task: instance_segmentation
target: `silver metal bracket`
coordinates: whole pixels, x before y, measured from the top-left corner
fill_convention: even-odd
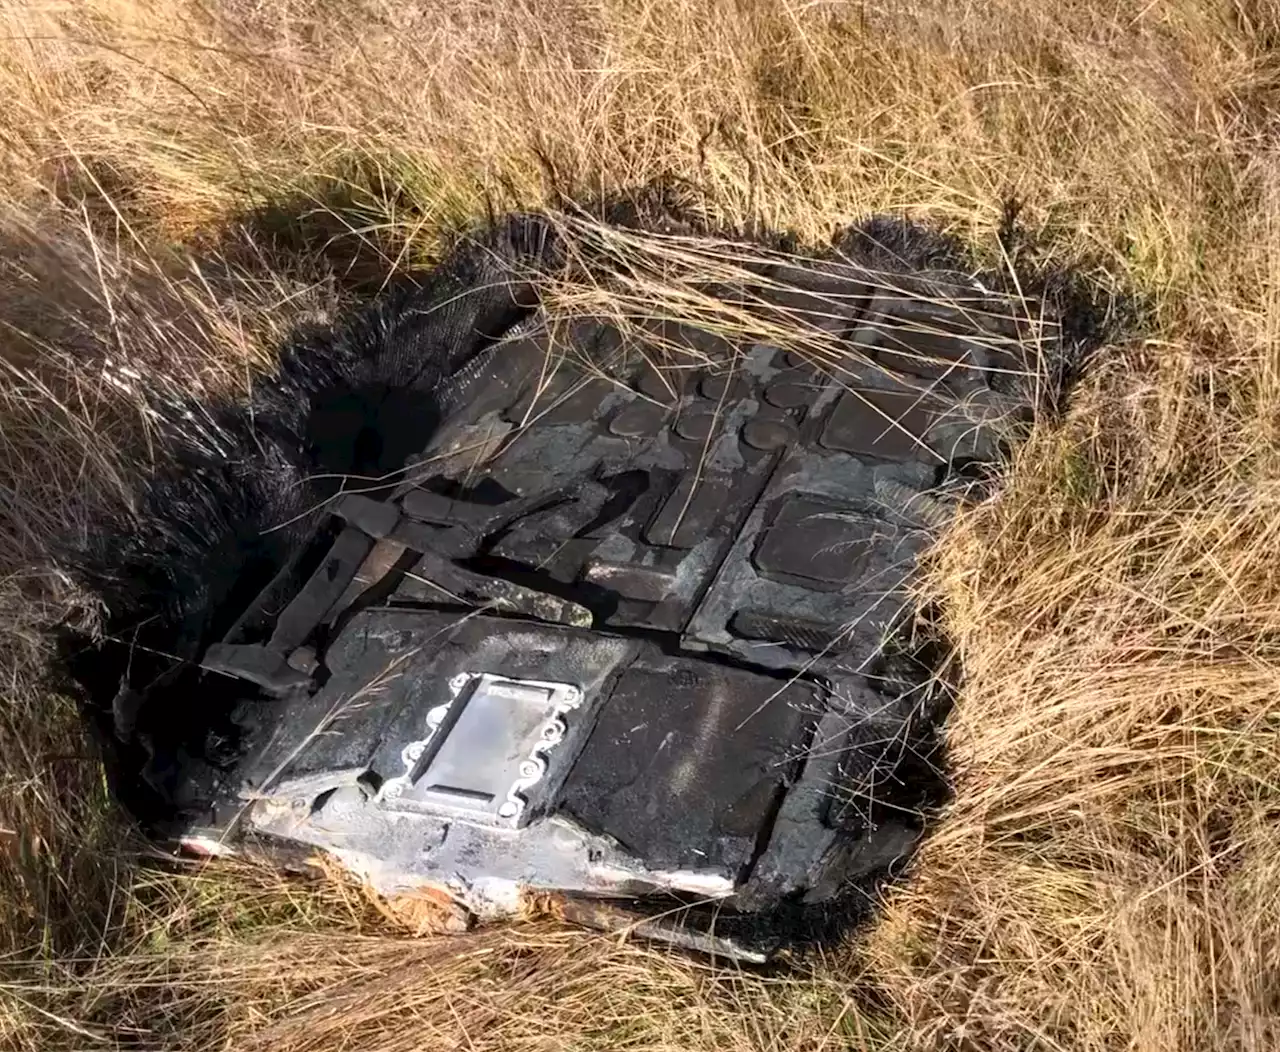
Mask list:
[[[581,705],[585,697],[580,687],[565,683],[514,679],[489,673],[463,672],[449,679],[450,700],[427,711],[425,736],[405,744],[400,753],[405,772],[382,783],[376,800],[391,809],[442,814],[492,824],[518,827],[529,805],[529,792],[546,778],[553,752],[569,732],[566,716]]]

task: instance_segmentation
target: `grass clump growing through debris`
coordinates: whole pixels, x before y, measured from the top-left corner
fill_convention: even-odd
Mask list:
[[[1266,1],[1046,5],[1008,0],[969,9],[931,0],[840,7],[743,0],[528,0],[502,5],[313,0],[92,0],[70,7],[15,0],[0,5],[3,130],[0,540],[6,698],[0,729],[0,1045],[31,1048],[685,1048],[1268,1049],[1277,1046],[1280,865],[1276,719],[1277,365],[1280,200],[1273,170],[1278,14]],[[240,390],[255,380],[283,331],[377,288],[392,270],[429,259],[465,223],[508,207],[604,193],[674,179],[727,229],[791,229],[808,245],[868,211],[905,211],[992,246],[1010,192],[1028,202],[1023,219],[1050,257],[1098,268],[1151,303],[1146,339],[1104,354],[1061,425],[1035,433],[1018,454],[999,497],[965,515],[939,544],[923,586],[940,601],[969,677],[949,728],[958,789],[953,809],[867,939],[808,975],[774,979],[714,971],[678,957],[542,923],[465,942],[405,939],[341,883],[285,883],[263,873],[156,869],[123,852],[100,769],[68,703],[41,681],[47,624],[95,615],[48,564],[47,538],[68,526],[91,529],[101,502],[123,500],[150,456],[140,382],[184,392]]]

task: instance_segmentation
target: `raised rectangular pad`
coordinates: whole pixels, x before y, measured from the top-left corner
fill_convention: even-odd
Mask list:
[[[648,667],[633,666],[621,675],[564,787],[560,805],[590,829],[613,837],[655,869],[714,870],[736,878],[754,855],[758,836],[769,824],[789,772],[802,751],[806,731],[818,704],[813,686],[695,660],[674,658]]]

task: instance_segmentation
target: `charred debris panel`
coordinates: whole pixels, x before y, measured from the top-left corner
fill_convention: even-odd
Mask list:
[[[149,480],[136,506],[77,547],[67,561],[110,612],[106,641],[67,640],[67,662],[109,744],[118,791],[158,837],[206,852],[326,850],[387,894],[427,887],[469,923],[512,914],[537,895],[570,917],[749,961],[838,934],[870,909],[879,885],[900,872],[946,788],[940,734],[955,669],[905,590],[918,554],[1002,456],[1002,445],[1061,385],[1098,330],[1059,287],[969,273],[956,246],[916,226],[878,218],[842,234],[830,252],[810,259],[721,241],[738,261],[739,280],[702,291],[733,301],[737,330],[678,323],[660,312],[633,325],[597,317],[554,323],[539,302],[537,277],[569,267],[557,229],[540,216],[516,216],[464,245],[435,271],[330,330],[302,332],[284,352],[279,374],[244,405],[200,406],[198,434],[181,407],[165,406],[174,465]],[[807,333],[790,347],[750,336],[753,314],[767,331]]]

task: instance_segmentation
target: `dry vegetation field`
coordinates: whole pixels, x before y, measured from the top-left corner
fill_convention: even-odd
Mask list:
[[[0,674],[0,1048],[26,1050],[677,1050],[1270,1050],[1280,1046],[1280,9],[1270,0],[70,0],[0,0]],[[341,880],[287,883],[262,872],[146,865],[114,810],[72,704],[42,678],[48,624],[97,616],[48,559],[57,531],[90,529],[155,457],[145,407],[121,376],[162,389],[234,392],[261,375],[282,332],[374,290],[391,270],[431,259],[464,226],[493,211],[609,192],[677,178],[723,225],[793,230],[810,245],[868,211],[897,211],[938,222],[1002,265],[995,234],[1010,194],[1044,254],[1139,295],[1142,327],[1101,355],[1063,421],[1042,426],[1018,451],[998,498],[970,510],[939,542],[921,587],[940,602],[968,676],[949,730],[957,798],[874,929],[804,974],[737,973],[543,921],[459,939],[412,938]]]

